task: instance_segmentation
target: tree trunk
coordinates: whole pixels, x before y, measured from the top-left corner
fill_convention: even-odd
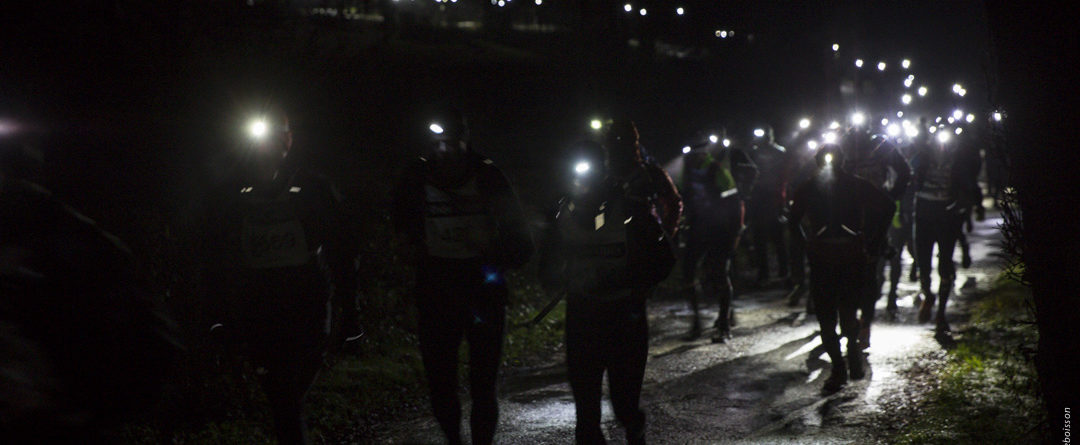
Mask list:
[[[1027,5],[1010,2],[987,2],[987,13],[1000,76],[1000,99],[1008,117],[1003,123],[1009,146],[1023,223],[1023,259],[1026,268],[1025,277],[1031,284],[1036,308],[1039,340],[1036,364],[1049,421],[1050,443],[1062,443],[1066,435],[1066,412],[1080,408],[1080,318],[1080,254],[1077,249],[1077,228],[1080,221],[1080,191],[1076,159],[1080,156],[1075,127],[1080,118],[1076,105],[1076,66],[1078,53],[1075,14],[1067,13],[1073,8],[1059,8],[1048,5]]]

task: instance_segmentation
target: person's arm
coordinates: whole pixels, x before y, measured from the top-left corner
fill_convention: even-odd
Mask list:
[[[807,181],[794,192],[792,203],[788,220],[789,227],[792,233],[805,239],[806,237],[802,227],[801,222],[805,215],[809,191],[812,181]]]
[[[899,200],[904,194],[911,181],[912,175],[912,171],[911,167],[898,150],[890,144],[888,159],[889,167],[896,173],[896,178],[892,188],[889,192],[889,194],[893,201]]]
[[[535,251],[533,240],[519,200],[508,179],[489,161],[485,161],[484,173],[486,180],[482,182],[491,193],[490,198],[494,211],[497,227],[497,237],[488,254],[495,265],[512,268],[520,267],[529,261]]]
[[[538,277],[543,289],[550,294],[558,292],[564,284],[565,258],[563,251],[561,234],[558,229],[557,222],[558,213],[562,207],[561,203],[548,213],[539,251]]]
[[[683,204],[682,199],[669,175],[660,167],[657,164],[651,163],[646,166],[651,181],[657,195],[661,221],[666,234],[673,237],[677,233],[679,220],[683,210]]]

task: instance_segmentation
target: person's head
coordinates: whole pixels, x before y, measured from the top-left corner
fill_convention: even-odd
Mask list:
[[[267,105],[252,117],[246,128],[250,142],[250,158],[253,162],[255,168],[261,172],[274,172],[280,167],[289,153],[293,140],[288,118],[283,109],[277,105]]]
[[[453,107],[441,106],[429,112],[421,130],[426,136],[426,141],[424,149],[424,157],[434,161],[438,161],[462,159],[468,151],[469,131],[467,120],[461,111]]]
[[[607,151],[608,166],[614,172],[623,172],[627,169],[639,164],[642,160],[638,131],[633,121],[623,118],[612,120],[605,134],[605,147]]]
[[[753,137],[754,145],[767,145],[772,144],[775,140],[773,128],[768,123],[755,128],[752,133]]]
[[[845,158],[844,156],[844,152],[838,144],[825,144],[820,147],[815,155],[815,160],[819,168],[823,170],[838,170],[843,168]]]
[[[578,196],[586,194],[600,186],[608,174],[605,165],[605,150],[598,142],[586,140],[574,144],[568,152],[566,159],[562,164],[564,169],[564,177],[569,177],[569,190],[572,195]]]

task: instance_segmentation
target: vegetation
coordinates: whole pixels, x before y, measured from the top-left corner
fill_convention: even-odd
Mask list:
[[[1033,357],[1038,333],[1033,321],[1030,289],[1008,277],[1019,271],[1010,270],[1003,273],[995,280],[991,290],[975,299],[969,326],[958,334],[956,347],[947,352],[944,364],[925,377],[932,388],[922,401],[897,413],[888,413],[890,418],[911,420],[887,439],[887,443],[916,444],[1036,443],[1047,433]],[[914,372],[924,371],[926,367],[916,366]]]

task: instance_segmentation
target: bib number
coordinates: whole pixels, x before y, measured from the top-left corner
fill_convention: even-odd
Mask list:
[[[244,258],[246,265],[250,268],[265,268],[294,267],[306,264],[310,257],[304,230],[299,221],[294,220],[275,223],[253,223],[250,218],[245,218],[241,239]]]

